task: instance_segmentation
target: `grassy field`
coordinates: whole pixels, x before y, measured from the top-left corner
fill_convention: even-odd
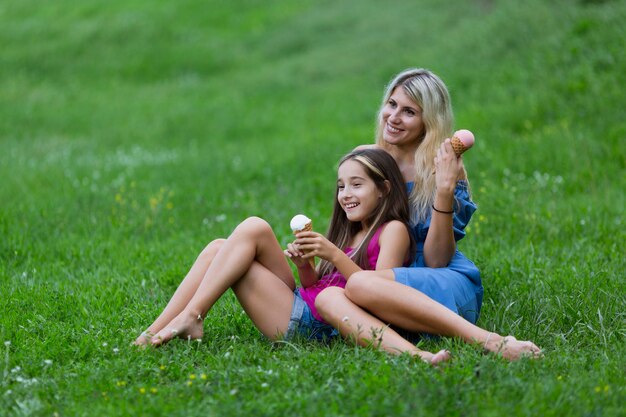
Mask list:
[[[411,1],[185,1],[162,3],[143,0],[97,2],[10,0],[0,3],[0,389],[0,416],[208,415],[447,416],[624,416],[626,399],[626,282],[625,278],[626,100],[626,3],[615,1],[551,1],[479,0],[463,2]],[[411,66],[427,67],[441,76],[451,89],[457,125],[475,131],[477,144],[465,157],[478,210],[460,247],[481,268],[486,292],[480,326],[534,341],[546,350],[543,360],[508,363],[451,339],[424,342],[424,349],[450,348],[454,361],[440,369],[340,342],[327,347],[308,343],[270,344],[255,330],[230,292],[209,313],[202,342],[174,342],[161,349],[136,350],[129,345],[160,311],[198,253],[210,239],[226,236],[245,216],[260,215],[273,224],[283,244],[291,239],[288,221],[294,213],[306,212],[323,231],[330,213],[337,158],[357,145],[372,142],[375,116],[384,87],[394,73]]]

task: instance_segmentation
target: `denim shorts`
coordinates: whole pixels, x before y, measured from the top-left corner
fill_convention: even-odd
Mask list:
[[[290,319],[287,330],[284,336],[284,340],[291,340],[297,337],[303,338],[307,340],[329,341],[339,336],[339,332],[330,325],[319,320],[314,317],[310,308],[302,298],[297,288],[294,292],[294,300]]]

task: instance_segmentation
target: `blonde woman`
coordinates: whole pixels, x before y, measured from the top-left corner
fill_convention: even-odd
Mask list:
[[[410,342],[423,333],[457,337],[513,360],[525,355],[534,356],[540,354],[540,349],[531,342],[518,341],[512,336],[505,337],[475,326],[481,308],[483,289],[478,268],[457,249],[456,242],[465,236],[464,230],[476,208],[471,198],[467,176],[462,160],[454,154],[449,139],[453,132],[453,116],[448,89],[439,77],[426,69],[409,69],[398,74],[387,87],[379,113],[376,136],[376,145],[366,145],[359,148],[382,148],[393,156],[401,171],[409,193],[413,234],[418,245],[413,262],[409,267],[401,267],[380,271],[361,271],[350,276],[345,289],[328,288],[319,295],[316,304],[321,316],[346,336],[367,339],[376,334],[384,350],[400,352],[410,350]],[[391,324],[406,340],[396,337],[397,333],[387,328],[385,324]],[[369,313],[380,319],[375,321]]]

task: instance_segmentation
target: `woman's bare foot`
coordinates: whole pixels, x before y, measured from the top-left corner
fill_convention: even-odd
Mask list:
[[[153,333],[148,330],[142,332],[133,343],[133,345],[142,347],[150,344],[151,343],[151,339],[154,335],[154,333]]]
[[[201,316],[192,314],[188,312],[183,311],[166,326],[164,328],[151,338],[151,345],[158,346],[164,344],[175,338],[181,338],[191,340],[201,339],[203,335],[203,320]]]
[[[496,336],[486,342],[484,348],[489,351],[500,355],[504,358],[510,361],[514,361],[524,357],[533,358],[538,358],[542,356],[542,350],[532,342],[528,341],[520,341],[512,336],[503,337],[498,335],[492,334]]]

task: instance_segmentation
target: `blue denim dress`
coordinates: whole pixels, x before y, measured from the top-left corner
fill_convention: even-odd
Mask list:
[[[416,224],[412,229],[417,245],[417,251],[414,261],[409,267],[397,268],[393,269],[396,281],[409,286],[423,293],[473,323],[478,320],[483,296],[483,289],[479,269],[457,249],[447,268],[435,268],[425,267],[423,249],[431,219],[430,215],[424,223]],[[453,225],[455,241],[462,239],[465,235],[465,228],[477,207],[470,199],[467,181],[462,180],[457,182],[455,190],[455,212],[453,216]],[[414,183],[407,183],[408,191],[412,189]]]

